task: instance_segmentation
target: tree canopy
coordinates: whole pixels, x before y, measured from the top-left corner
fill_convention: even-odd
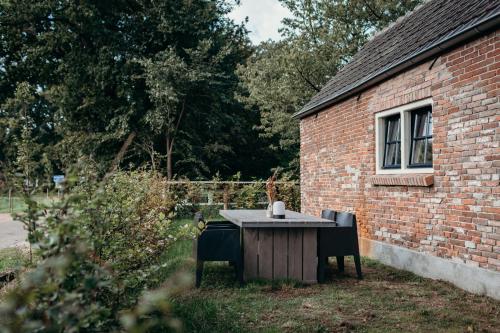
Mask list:
[[[76,2],[67,0],[5,0],[0,3],[0,173],[21,174],[28,178],[42,178],[47,174],[63,171],[79,160],[92,161],[100,174],[109,169],[121,148],[124,153],[120,166],[135,168],[146,164],[165,173],[169,177],[211,178],[216,172],[225,177],[240,171],[245,178],[266,176],[271,168],[279,165],[298,174],[298,123],[290,118],[366,41],[373,33],[417,5],[421,1],[365,0],[338,1],[316,0],[280,0],[293,14],[283,21],[282,41],[268,41],[254,47],[250,44],[245,26],[236,24],[226,16],[239,1],[219,0],[196,1],[186,0],[115,0],[105,1],[89,0]]]
[[[154,162],[166,166],[166,156],[174,156],[174,173],[195,177],[207,176],[218,171],[229,174],[242,167],[247,163],[230,162],[246,158],[242,151],[260,149],[251,145],[259,138],[251,128],[258,114],[247,111],[234,97],[239,84],[234,68],[246,60],[251,51],[245,28],[232,22],[225,16],[232,6],[228,1],[154,1],[140,0],[84,1],[80,2],[47,0],[35,2],[24,0],[20,1],[3,1],[0,6],[0,62],[0,100],[2,121],[14,125],[13,119],[22,116],[10,106],[21,83],[31,86],[31,112],[34,132],[46,131],[47,135],[33,136],[32,140],[43,145],[50,156],[55,169],[63,170],[80,158],[93,159],[105,171],[130,132],[138,135],[123,163],[137,166],[151,159],[150,153],[155,151]],[[0,150],[4,165],[16,160],[18,152],[13,143],[20,138],[22,128],[17,125],[16,130],[2,131]]]
[[[282,161],[289,164],[283,166],[298,171],[299,137],[298,121],[292,119],[291,115],[299,110],[359,50],[373,34],[417,6],[422,0],[395,1],[391,0],[358,0],[342,1],[320,0],[279,0],[282,4],[290,10],[292,16],[284,19],[282,33],[283,39],[278,42],[269,41],[261,44],[244,66],[240,67],[240,76],[248,94],[242,97],[247,104],[259,109],[261,120],[259,128],[262,136],[271,140],[271,148],[286,157]]]

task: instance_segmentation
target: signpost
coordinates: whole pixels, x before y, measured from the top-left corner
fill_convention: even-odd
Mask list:
[[[53,181],[55,185],[55,187],[58,191],[58,196],[60,199],[63,188],[63,183],[65,178],[64,175],[54,175],[53,177]]]

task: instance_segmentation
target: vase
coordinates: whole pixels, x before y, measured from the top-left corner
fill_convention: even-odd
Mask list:
[[[266,217],[271,218],[273,217],[273,207],[271,203],[269,203],[266,211]]]

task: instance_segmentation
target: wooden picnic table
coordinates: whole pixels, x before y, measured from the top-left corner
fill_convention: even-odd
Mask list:
[[[274,279],[292,278],[307,283],[317,283],[317,228],[336,226],[334,221],[287,210],[284,219],[267,218],[265,210],[220,210],[220,215],[240,227],[242,231],[244,270],[244,280],[259,278]]]

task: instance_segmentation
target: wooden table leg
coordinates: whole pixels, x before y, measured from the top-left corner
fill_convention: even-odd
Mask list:
[[[284,279],[288,277],[288,261],[287,263],[288,255],[288,234],[289,230],[286,228],[275,228],[274,231],[273,254],[273,279]]]
[[[243,247],[244,269],[244,278],[245,280],[257,278],[259,277],[258,272],[258,242],[259,230],[255,228],[243,228]]]
[[[303,231],[303,282],[310,283],[317,283],[317,268],[318,264],[317,251],[317,228],[304,228]]]
[[[259,228],[259,234],[258,265],[259,269],[258,274],[260,278],[269,279],[273,279],[273,229],[269,228]]]
[[[303,234],[303,230],[299,228],[290,228],[289,231],[288,257],[288,274],[289,278],[301,281],[302,279],[302,254],[303,250],[302,248]]]

